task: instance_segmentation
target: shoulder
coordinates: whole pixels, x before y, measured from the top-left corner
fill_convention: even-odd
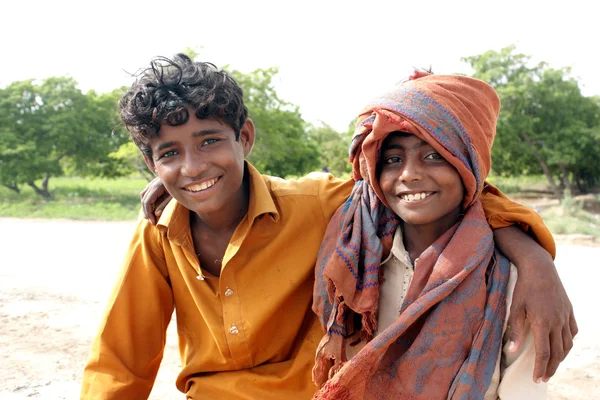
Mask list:
[[[189,210],[180,204],[173,198],[163,212],[156,225],[152,225],[145,217],[141,211],[137,223],[134,236],[134,242],[142,243],[145,245],[139,250],[145,252],[149,252],[161,253],[165,246],[170,247],[170,243],[178,244],[189,230]]]
[[[313,172],[305,176],[297,179],[285,179],[262,174],[264,180],[272,194],[276,197],[293,196],[318,196],[329,188],[345,185],[346,181],[342,179],[336,178],[332,175],[328,173],[318,172]]]

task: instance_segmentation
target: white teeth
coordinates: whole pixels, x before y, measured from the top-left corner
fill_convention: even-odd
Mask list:
[[[219,179],[215,178],[207,181],[205,181],[199,184],[194,184],[186,186],[186,190],[194,192],[197,192],[205,190],[209,188],[214,185],[217,181]]]
[[[429,194],[424,192],[421,193],[411,194],[402,195],[401,198],[406,201],[408,201],[408,202],[421,200],[427,197],[428,197]]]

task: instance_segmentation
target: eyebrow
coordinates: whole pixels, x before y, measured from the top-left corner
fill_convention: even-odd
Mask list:
[[[209,129],[198,131],[191,134],[195,138],[204,136],[217,133],[222,133],[223,131],[224,130],[220,129],[214,128],[216,129]],[[166,148],[172,147],[177,143],[173,141],[171,141],[160,144],[157,148],[156,151],[160,151]]]
[[[426,146],[430,146],[430,144],[424,141],[420,141],[419,144],[412,146],[408,147],[408,148],[398,143],[394,143],[387,145],[383,148],[383,151],[392,150],[390,149],[405,150],[410,149],[421,148]]]
[[[218,128],[214,128],[212,129],[208,129],[195,132],[192,135],[194,138],[217,133],[221,133],[224,131],[223,130]]]
[[[160,151],[166,148],[168,148],[173,146],[177,143],[173,141],[171,141],[160,144],[157,148],[156,151]]]

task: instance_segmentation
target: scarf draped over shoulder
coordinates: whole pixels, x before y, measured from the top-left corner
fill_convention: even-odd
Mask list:
[[[349,198],[336,212],[327,229],[317,261],[313,309],[320,318],[325,334],[317,350],[313,379],[321,387],[315,399],[481,399],[490,383],[502,341],[509,263],[495,248],[493,236],[478,198],[491,167],[491,151],[500,104],[495,90],[483,81],[463,76],[445,76],[416,72],[410,79],[369,103],[359,117],[350,150],[355,186]],[[421,255],[410,287],[397,320],[375,337],[379,296],[383,270],[382,263],[389,254],[399,219],[387,206],[377,178],[377,165],[382,143],[388,134],[399,131],[413,134],[432,145],[459,172],[465,188],[464,217]],[[346,342],[357,333],[366,346],[351,360],[345,360]]]

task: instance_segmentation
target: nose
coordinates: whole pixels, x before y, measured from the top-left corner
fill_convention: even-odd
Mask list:
[[[399,178],[400,178],[402,182],[412,182],[417,181],[422,179],[422,175],[423,169],[420,161],[414,157],[408,157],[404,161],[402,165],[402,170]]]
[[[203,161],[198,157],[190,154],[185,156],[181,166],[181,174],[186,177],[195,178],[200,176],[208,169],[208,164],[204,161]]]

